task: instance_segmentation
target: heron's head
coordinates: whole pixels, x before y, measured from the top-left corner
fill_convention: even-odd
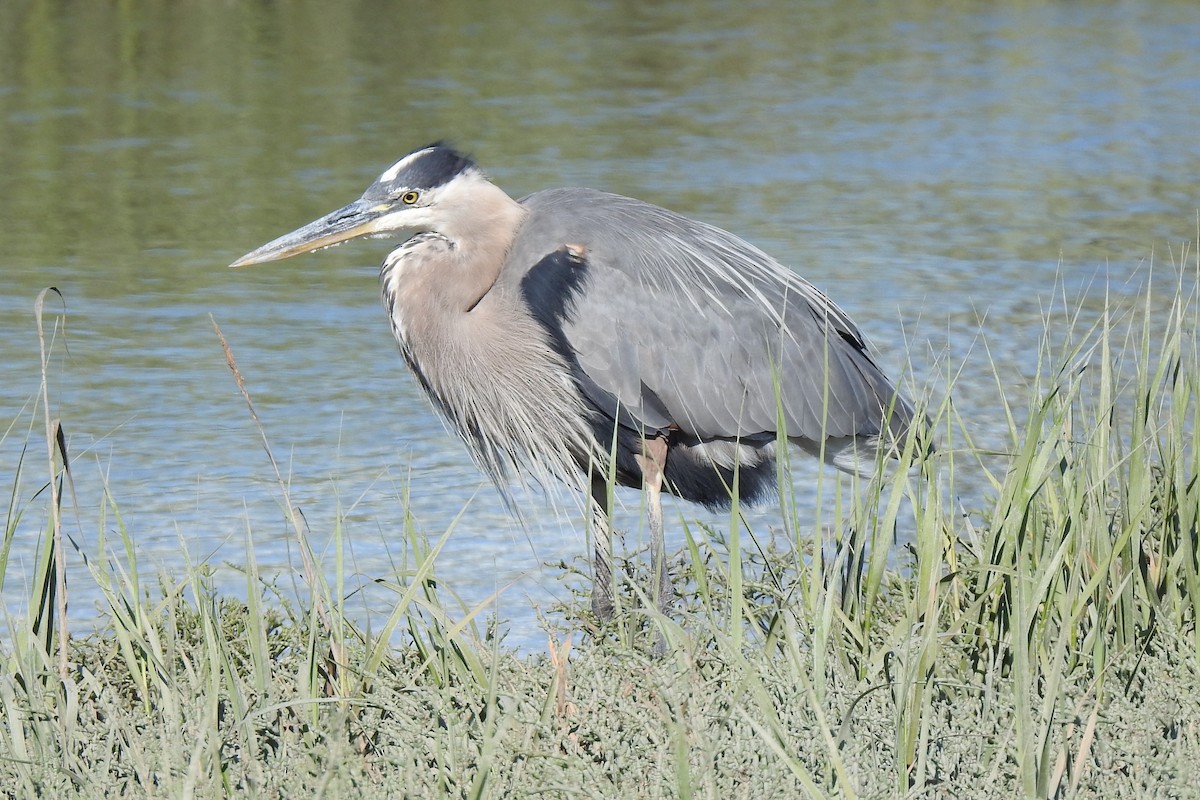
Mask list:
[[[230,265],[236,267],[278,260],[332,246],[360,237],[406,238],[419,232],[434,231],[457,241],[499,196],[512,203],[503,192],[493,185],[470,158],[439,142],[412,152],[384,171],[359,199],[298,229],[284,235],[248,253]]]

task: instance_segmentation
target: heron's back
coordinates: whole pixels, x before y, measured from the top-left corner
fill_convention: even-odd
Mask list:
[[[518,292],[571,366],[582,393],[596,413],[592,425],[603,448],[618,440],[618,462],[632,484],[640,480],[634,461],[641,435],[665,434],[673,446],[666,474],[676,493],[707,504],[721,504],[735,460],[740,466],[742,496],[753,494],[747,484],[773,483],[772,451],[781,427],[787,437],[842,469],[861,472],[873,467],[879,447],[901,440],[913,420],[913,408],[876,365],[851,318],[803,278],[732,234],[637,200],[585,188],[541,191],[522,200],[529,213],[517,236],[499,281],[510,291]],[[561,257],[565,244],[578,257]]]

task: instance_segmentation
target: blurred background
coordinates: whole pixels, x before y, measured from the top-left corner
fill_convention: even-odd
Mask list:
[[[249,532],[262,572],[287,586],[296,560],[266,455],[228,369],[209,316],[223,328],[318,549],[339,529],[348,542],[347,585],[395,572],[406,510],[432,538],[457,525],[437,564],[444,585],[474,603],[502,589],[492,605],[516,645],[540,643],[534,610],[566,595],[556,564],[585,554],[581,519],[570,504],[555,513],[531,496],[526,525],[515,523],[407,376],[378,299],[377,269],[390,244],[370,240],[275,265],[231,272],[225,265],[241,254],[357,197],[374,177],[408,151],[442,137],[468,151],[513,197],[556,185],[590,186],[639,197],[734,231],[797,269],[849,312],[870,336],[888,372],[937,404],[953,375],[953,401],[979,445],[1002,451],[1008,444],[1000,389],[1023,405],[1048,317],[1097,312],[1107,292],[1166,307],[1178,285],[1181,254],[1200,227],[1200,5],[1188,0],[1105,2],[540,2],[48,2],[0,3],[0,485],[19,511],[2,591],[10,612],[21,613],[48,502],[34,495],[46,481],[33,298],[47,285],[63,292],[47,309],[67,312],[50,360],[51,407],[69,436],[78,501],[67,530],[94,558],[97,536],[126,526],[149,573],[179,571],[186,559],[209,562],[235,592]],[[681,547],[680,519],[728,525],[685,505],[666,508],[670,544]],[[966,509],[985,503],[985,480],[963,469],[956,486]],[[624,494],[628,549],[643,543],[635,494]],[[814,504],[815,465],[796,473],[797,500]],[[86,621],[89,599],[72,592],[72,615]],[[765,532],[779,521],[769,507],[751,518]]]

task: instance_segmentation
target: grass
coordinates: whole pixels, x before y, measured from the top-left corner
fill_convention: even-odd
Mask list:
[[[87,554],[90,574],[105,599],[107,615],[89,636],[64,635],[64,552],[57,510],[69,464],[47,415],[49,493],[10,499],[0,566],[6,562],[19,518],[36,502],[52,505],[27,617],[11,620],[0,660],[0,793],[13,796],[322,797],[1183,797],[1200,795],[1191,778],[1200,757],[1200,556],[1197,552],[1200,395],[1196,275],[1184,270],[1168,315],[1149,296],[1131,308],[1107,299],[1099,313],[1047,316],[1038,369],[1019,392],[997,379],[1008,412],[1010,442],[1001,456],[977,449],[949,398],[931,412],[939,431],[940,455],[888,483],[853,491],[834,484],[835,513],[815,527],[797,522],[790,490],[780,498],[788,530],[770,540],[744,528],[735,512],[724,532],[688,525],[674,572],[682,594],[679,613],[667,620],[634,606],[607,628],[596,630],[583,597],[564,605],[542,655],[514,654],[477,626],[478,609],[461,608],[439,593],[434,560],[452,529],[431,540],[406,521],[406,563],[382,580],[396,592],[393,614],[370,635],[345,618],[340,584],[330,587],[312,559],[299,514],[294,529],[311,598],[301,606],[266,591],[247,534],[245,597],[219,596],[203,563],[150,587],[143,585],[132,535],[116,521],[117,540]],[[987,476],[990,499],[968,513],[956,507],[954,477],[968,469]],[[647,584],[645,554],[633,554],[617,571],[627,600]],[[671,646],[665,658],[650,655],[659,631]],[[914,531],[896,546],[897,527]]]

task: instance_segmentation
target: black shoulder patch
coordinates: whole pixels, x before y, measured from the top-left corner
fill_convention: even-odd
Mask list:
[[[577,245],[565,245],[543,257],[525,273],[520,283],[522,297],[534,317],[549,332],[553,346],[570,363],[574,363],[574,355],[566,341],[563,325],[573,314],[576,296],[585,288],[588,276],[588,266],[585,249]]]

